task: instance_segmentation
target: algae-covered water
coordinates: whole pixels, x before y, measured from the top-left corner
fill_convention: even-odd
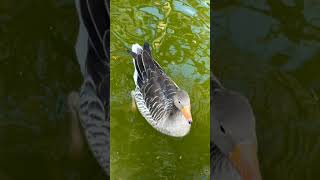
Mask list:
[[[177,0],[169,1],[143,1],[113,0],[110,5],[111,13],[111,61],[110,65],[111,97],[110,117],[111,131],[111,178],[120,179],[209,179],[210,159],[209,147],[210,107],[209,97],[210,49],[210,15],[209,1],[199,1],[195,0],[186,2]],[[192,128],[189,134],[182,138],[169,137],[158,132],[149,125],[139,112],[132,112],[130,91],[134,89],[132,59],[126,51],[135,43],[142,44],[147,41],[151,46],[153,55],[166,72],[178,85],[189,93],[191,99],[193,120]]]
[[[256,116],[257,136],[258,137],[260,166],[263,179],[284,180],[318,179],[320,175],[319,167],[320,157],[319,153],[320,143],[320,106],[319,102],[320,90],[320,26],[319,1],[305,0],[273,0],[251,1],[218,1],[213,4],[212,15],[213,37],[213,47],[214,72],[222,81],[226,87],[240,92],[249,98]]]

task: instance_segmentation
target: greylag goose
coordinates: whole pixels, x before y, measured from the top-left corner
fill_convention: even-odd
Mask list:
[[[109,27],[110,23],[109,18],[109,5],[108,1],[100,0],[95,1],[75,0],[75,1],[80,23],[78,38],[76,45],[76,54],[84,80],[79,92],[72,92],[69,96],[68,101],[71,111],[73,119],[72,127],[74,132],[81,131],[76,129],[79,120],[89,148],[101,167],[108,176],[109,174],[109,135],[110,131],[109,124],[109,57]],[[81,141],[79,133],[75,133],[72,137],[73,141],[77,146],[81,146]]]
[[[190,130],[192,119],[191,112],[190,99],[187,92],[179,88],[164,72],[160,65],[152,58],[150,49],[148,43],[145,43],[143,48],[138,44],[134,44],[130,53],[133,57],[134,71],[134,81],[136,86],[135,90],[131,93],[133,99],[139,110],[142,115],[152,127],[164,134],[176,137],[184,137]]]
[[[259,165],[257,154],[257,141],[255,129],[255,119],[251,107],[246,98],[237,93],[224,88],[213,74],[211,81],[211,125],[210,129],[211,137],[210,143],[211,169],[211,179],[222,180],[261,180]]]

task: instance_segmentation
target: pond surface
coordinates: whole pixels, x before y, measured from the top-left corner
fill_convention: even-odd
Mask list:
[[[210,49],[210,23],[209,16],[210,12],[209,1],[192,0],[187,3],[178,0],[153,2],[138,0],[140,1],[112,0],[111,5],[111,62],[110,66],[111,74],[111,122],[111,177],[118,177],[115,179],[209,179],[210,159],[209,149],[210,105],[209,97]],[[164,70],[178,85],[189,93],[191,99],[193,120],[192,128],[189,134],[183,138],[175,138],[164,135],[158,132],[150,126],[138,111],[131,112],[131,97],[130,93],[135,87],[133,79],[134,70],[132,60],[127,51],[135,43],[143,44],[146,40],[151,45],[153,56],[157,60]]]
[[[320,156],[319,152],[320,146],[320,108],[319,104],[320,88],[320,13],[320,1],[298,0],[272,0],[254,1],[244,0],[236,3],[229,1],[221,1],[214,4],[212,23],[213,29],[214,50],[212,54],[215,74],[220,78],[226,87],[240,92],[249,98],[256,116],[257,134],[259,146],[259,155],[263,179],[282,180],[318,179],[320,175],[319,166]]]
[[[70,118],[67,112],[66,98],[70,91],[79,89],[82,82],[82,78],[75,54],[74,46],[78,31],[78,20],[73,0],[18,0],[1,0],[0,5],[0,180],[30,179],[44,179],[48,180],[55,179],[66,180],[81,179],[85,180],[92,179],[105,179],[99,166],[87,148],[80,158],[73,158],[69,152],[70,138]]]

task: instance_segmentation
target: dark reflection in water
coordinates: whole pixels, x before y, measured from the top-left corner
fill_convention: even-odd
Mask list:
[[[101,170],[87,149],[82,157],[71,157],[69,152],[70,124],[70,118],[67,113],[66,97],[70,91],[80,87],[82,79],[79,67],[74,54],[74,46],[78,30],[78,21],[73,0],[46,0],[20,1],[4,0],[0,2],[0,176],[0,180],[23,179],[85,179],[102,179]]]
[[[319,177],[318,163],[320,159],[320,109],[319,105],[320,85],[320,74],[318,70],[320,63],[320,2],[313,0],[271,0],[257,1],[243,0],[242,2],[236,1],[221,1],[214,4],[212,18],[214,50],[211,54],[213,58],[213,65],[215,73],[224,83],[226,87],[239,91],[249,98],[255,112],[257,124],[257,133],[259,144],[259,155],[263,179],[315,179]]]

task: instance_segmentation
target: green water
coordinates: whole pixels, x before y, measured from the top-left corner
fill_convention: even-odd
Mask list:
[[[210,38],[209,1],[187,1],[190,3],[182,3],[182,1],[138,1],[112,0],[111,5],[111,62],[110,66],[111,72],[111,155],[111,177],[118,179],[209,179],[209,123],[209,79],[210,65],[209,61],[210,47]],[[169,137],[158,132],[149,125],[139,112],[130,112],[131,100],[130,91],[134,89],[132,59],[127,52],[133,43],[143,44],[145,41],[149,42],[152,48],[153,55],[166,72],[178,85],[189,93],[191,99],[193,122],[190,134],[183,138],[177,138]]]
[[[320,6],[320,1],[294,1],[264,0],[262,1],[218,1],[214,4],[212,24],[214,28],[213,37],[215,42],[213,45],[214,53],[213,57],[215,61],[214,70],[216,74],[222,81],[226,87],[239,91],[248,97],[253,107],[256,116],[257,134],[259,146],[259,155],[261,171],[264,180],[282,180],[319,179],[320,173],[319,168],[320,156],[319,152],[320,144],[320,108],[319,104],[320,86],[320,16],[319,12]]]
[[[80,158],[73,158],[69,152],[70,138],[70,117],[68,116],[66,100],[68,93],[72,90],[76,90],[80,87],[82,80],[80,69],[75,57],[74,46],[78,31],[78,20],[73,0],[22,0],[18,1],[2,0],[0,4],[0,180],[14,180],[23,179],[38,180],[91,179],[105,179],[100,168],[87,148]]]

